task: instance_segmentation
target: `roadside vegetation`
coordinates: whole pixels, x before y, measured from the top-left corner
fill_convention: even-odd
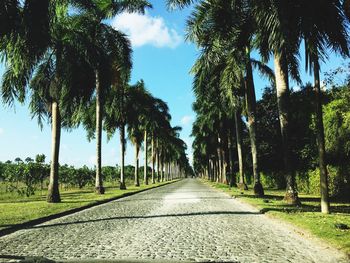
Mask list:
[[[194,77],[193,88],[196,99],[192,107],[197,115],[192,132],[194,138],[193,149],[193,164],[196,175],[246,190],[252,187],[256,196],[263,198],[266,194],[264,190],[270,188],[285,189],[284,202],[298,207],[303,203],[298,193],[305,192],[320,195],[321,212],[327,214],[331,212],[330,198],[340,198],[346,202],[350,202],[350,136],[350,107],[350,73],[348,65],[341,65],[327,75],[322,73],[322,65],[328,62],[330,53],[349,59],[349,13],[350,1],[333,0],[327,1],[312,0],[308,1],[298,0],[294,1],[236,0],[225,1],[167,0],[172,8],[183,8],[192,4],[193,10],[187,21],[187,39],[195,44],[200,51],[191,71]],[[256,87],[255,74],[260,74],[268,79],[267,85]],[[313,78],[312,83],[305,83],[303,70]],[[262,98],[257,102],[256,89],[263,90]],[[270,69],[271,61],[274,67]]]
[[[213,182],[206,180],[202,180],[207,184],[225,192],[237,199],[252,205],[257,208],[263,213],[267,215],[284,221],[296,227],[299,234],[319,238],[329,244],[343,251],[350,257],[350,203],[337,199],[331,199],[332,203],[331,214],[327,215],[321,213],[320,200],[319,195],[306,194],[302,192],[298,193],[301,200],[301,205],[297,206],[289,205],[283,202],[284,191],[275,189],[265,189],[265,194],[264,198],[257,198],[250,186],[250,190],[242,190],[235,187],[231,188],[225,184]]]

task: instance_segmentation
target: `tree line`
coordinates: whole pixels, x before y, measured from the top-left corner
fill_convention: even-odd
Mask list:
[[[329,113],[323,106],[325,96],[335,101],[339,98],[327,95],[322,91],[320,78],[321,62],[327,61],[330,52],[336,53],[344,57],[349,57],[349,19],[350,1],[334,0],[289,0],[283,1],[261,0],[197,0],[167,0],[171,8],[183,8],[193,3],[194,9],[187,21],[187,39],[196,44],[201,52],[191,71],[194,76],[193,88],[196,98],[193,108],[198,115],[193,128],[194,168],[197,174],[219,181],[235,184],[234,177],[228,178],[234,171],[234,157],[238,158],[239,187],[247,189],[245,171],[253,175],[254,192],[258,196],[264,196],[264,190],[261,179],[261,172],[274,173],[281,170],[284,177],[281,181],[286,190],[284,199],[288,204],[300,205],[296,178],[296,173],[300,172],[298,159],[305,155],[308,162],[312,157],[313,165],[310,169],[317,163],[320,175],[319,187],[321,196],[321,211],[329,214],[329,188],[327,164],[331,163],[327,156],[332,151],[326,143],[330,131],[324,128],[325,115]],[[308,73],[313,74],[314,83],[300,92],[291,94],[290,79],[301,85],[300,68],[300,45],[304,45],[305,68]],[[265,92],[261,101],[257,105],[253,70],[258,71],[270,81],[272,89]],[[309,114],[307,123],[302,122],[296,114]],[[297,104],[301,107],[297,110],[293,104],[299,95],[304,102]],[[307,145],[312,147],[313,154],[303,152]],[[245,161],[247,152],[250,152],[248,172]],[[270,69],[266,63],[273,60],[274,70]],[[337,157],[346,160],[349,155],[344,153]],[[258,53],[259,59],[253,59],[252,52]],[[271,112],[266,112],[262,105],[270,107]],[[305,131],[312,122],[313,127],[309,132]],[[348,94],[348,87],[339,92]],[[308,107],[307,113],[299,111]],[[342,140],[337,138],[336,145]],[[237,149],[234,155],[232,148]],[[271,152],[279,153],[271,156]],[[250,136],[245,136],[246,130]],[[316,138],[318,144],[313,144]]]
[[[24,161],[18,157],[13,161],[0,162],[0,190],[9,193],[15,193],[20,196],[28,196],[35,195],[38,190],[42,191],[46,189],[49,182],[50,169],[50,165],[45,162],[46,156],[43,154],[37,154],[35,160],[27,156]],[[91,187],[95,185],[96,168],[90,168],[85,165],[79,168],[77,168],[71,165],[64,164],[59,166],[60,189],[64,189],[64,190],[77,188],[81,189],[87,186]],[[114,166],[104,166],[100,168],[104,183],[110,186],[120,183],[120,179],[121,169],[119,165]],[[135,166],[129,165],[124,166],[125,181],[131,184],[137,180],[135,177]],[[181,175],[175,173],[175,171],[164,171],[163,176],[161,173],[154,179],[158,182],[172,180],[177,178]],[[140,166],[137,171],[140,173],[144,171],[144,166]],[[152,172],[152,168],[148,166],[147,170],[149,176]]]
[[[61,129],[73,129],[80,125],[86,128],[88,139],[96,138],[96,164],[95,185],[96,193],[104,194],[103,180],[101,172],[101,142],[102,130],[106,131],[109,138],[119,130],[121,146],[121,157],[120,188],[126,190],[124,166],[126,133],[136,149],[135,164],[135,185],[139,185],[139,153],[143,143],[145,156],[144,183],[148,185],[148,161],[152,162],[151,179],[153,184],[157,177],[161,180],[170,179],[164,174],[186,174],[192,172],[185,151],[187,146],[179,137],[180,128],[170,126],[171,118],[167,104],[148,92],[142,80],[133,85],[129,84],[132,66],[130,41],[124,34],[104,22],[108,19],[123,12],[143,12],[152,6],[146,1],[142,0],[127,1],[101,0],[84,1],[76,0],[5,0],[0,2],[0,50],[5,69],[1,85],[1,93],[4,104],[11,105],[16,101],[23,103],[29,97],[29,107],[33,117],[37,117],[39,125],[43,127],[45,120],[51,124],[52,136],[52,147],[47,202],[60,202],[59,185],[59,157]]]

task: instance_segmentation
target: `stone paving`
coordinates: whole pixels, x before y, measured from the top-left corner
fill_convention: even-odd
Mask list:
[[[223,193],[209,187],[194,179],[186,179],[179,182],[159,188],[154,189],[92,208],[39,225],[32,228],[19,231],[4,237],[0,238],[0,255],[43,256],[53,260],[104,259],[111,260],[115,259],[164,260],[179,260],[203,262],[306,262],[338,262],[348,262],[341,253],[300,236],[292,230],[277,222],[269,219],[249,206],[245,205]]]

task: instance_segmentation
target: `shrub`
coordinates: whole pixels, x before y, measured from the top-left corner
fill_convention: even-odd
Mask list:
[[[297,173],[297,181],[298,191],[303,192],[308,194],[312,194],[319,195],[320,193],[320,173],[319,168],[314,170],[310,170],[305,173]],[[330,196],[334,196],[338,195],[341,191],[342,186],[344,183],[342,179],[342,175],[338,167],[331,166],[327,166],[328,173],[328,177],[329,191]]]
[[[283,175],[283,174],[276,172],[278,173],[272,173],[274,172],[269,173],[265,173],[261,172],[261,182],[264,187],[269,188],[274,188],[281,189],[285,188],[285,179]]]

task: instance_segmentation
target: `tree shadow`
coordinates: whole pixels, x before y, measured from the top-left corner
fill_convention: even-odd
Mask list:
[[[190,197],[184,197],[166,198],[162,197],[158,198],[151,198],[133,199],[123,199],[117,201],[119,202],[131,202],[150,201],[158,201],[163,200],[167,201],[186,200],[198,199],[199,200],[230,200],[233,198],[227,197],[203,197],[200,196],[192,198]]]
[[[296,206],[282,203],[274,203],[277,202],[282,202],[284,197],[280,195],[265,195],[264,197],[260,197],[249,194],[242,194],[240,195],[236,195],[236,197],[246,197],[252,199],[261,199],[265,202],[268,207],[261,209],[261,212],[264,213],[271,211],[290,213],[314,212],[321,212],[320,201],[320,197],[302,197],[304,196],[299,197],[301,204],[300,206]],[[350,214],[350,204],[345,200],[338,200],[340,199],[335,200],[331,199],[331,205],[330,209],[331,213]],[[311,203],[317,203],[315,204],[309,204]]]
[[[123,216],[103,218],[86,220],[69,222],[58,223],[46,225],[39,225],[31,227],[30,228],[36,229],[63,226],[81,224],[101,222],[118,220],[122,220],[145,219],[154,219],[158,218],[179,217],[202,216],[225,215],[239,215],[243,216],[252,215],[261,215],[261,213],[259,212],[241,211],[214,211],[212,212],[197,212],[189,213],[169,214],[151,215],[129,216]]]

